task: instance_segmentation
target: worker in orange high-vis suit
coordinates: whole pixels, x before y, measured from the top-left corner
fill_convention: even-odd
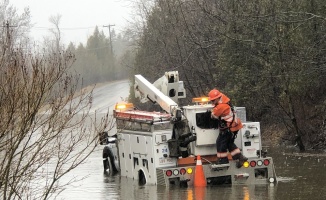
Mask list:
[[[211,112],[211,117],[219,120],[219,128],[220,132],[216,140],[217,156],[218,159],[217,164],[225,164],[229,163],[228,158],[228,150],[233,158],[233,160],[238,160],[237,167],[241,167],[243,163],[248,159],[242,155],[240,149],[235,145],[234,141],[238,132],[243,126],[241,120],[236,116],[236,112],[234,111],[229,98],[218,90],[214,89],[209,92],[209,98],[212,103],[214,107]]]

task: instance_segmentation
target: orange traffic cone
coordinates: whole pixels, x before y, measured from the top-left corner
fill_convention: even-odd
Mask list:
[[[206,193],[206,187],[196,187],[194,188],[195,192],[195,199],[198,200],[205,200],[206,198],[205,199]]]
[[[194,184],[194,186],[204,186],[208,185],[206,183],[206,179],[204,173],[201,159],[200,155],[197,155],[197,159],[195,171]]]

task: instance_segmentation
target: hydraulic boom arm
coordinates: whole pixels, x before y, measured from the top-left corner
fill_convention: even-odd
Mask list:
[[[174,119],[181,117],[181,112],[178,106],[178,104],[169,97],[170,95],[176,99],[185,97],[185,91],[183,87],[183,82],[178,80],[178,72],[173,71],[171,72],[166,72],[165,76],[158,80],[162,81],[155,81],[155,85],[146,80],[142,75],[135,75],[135,98],[139,97],[143,99],[148,99],[154,103],[158,103],[162,109],[171,114]],[[164,88],[165,94],[157,88]]]

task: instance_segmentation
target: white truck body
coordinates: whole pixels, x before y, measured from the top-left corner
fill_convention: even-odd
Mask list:
[[[235,143],[241,150],[244,156],[249,158],[247,165],[240,168],[236,168],[236,161],[229,160],[230,164],[226,167],[214,167],[213,163],[216,161],[216,142],[219,132],[219,128],[213,128],[207,125],[210,117],[207,113],[214,107],[209,103],[190,105],[180,108],[177,103],[164,94],[140,75],[136,75],[136,89],[139,93],[138,96],[146,97],[160,105],[166,113],[140,111],[132,109],[115,109],[114,114],[116,120],[117,130],[117,138],[116,142],[118,149],[118,155],[121,176],[132,178],[142,183],[168,186],[172,185],[189,186],[193,185],[194,177],[196,166],[195,157],[201,155],[203,163],[203,168],[207,184],[254,184],[267,183],[276,181],[276,176],[272,157],[267,157],[262,150],[260,132],[260,126],[259,122],[250,122],[246,121],[246,112],[244,107],[237,107],[236,111],[243,123],[243,127],[239,132],[237,137]],[[164,93],[173,94],[177,94],[184,98],[185,92],[176,72],[172,74],[178,77],[174,81],[172,86],[166,86],[162,87],[176,90],[176,93],[167,91]],[[178,112],[182,110],[182,117],[181,119]],[[169,78],[169,74],[165,74],[165,78]],[[161,82],[168,84],[165,80]],[[183,91],[178,93],[179,89]]]

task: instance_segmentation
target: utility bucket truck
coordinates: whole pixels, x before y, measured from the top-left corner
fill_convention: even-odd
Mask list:
[[[211,118],[211,111],[213,107],[207,97],[193,98],[194,105],[181,106],[177,103],[179,98],[185,98],[186,94],[183,83],[180,79],[177,71],[166,72],[164,76],[152,84],[140,75],[135,75],[135,96],[144,101],[148,100],[159,105],[165,112],[150,112],[138,110],[130,103],[119,103],[115,105],[114,116],[116,120],[117,132],[114,138],[107,138],[105,132],[102,136],[102,141],[105,146],[103,150],[103,157],[104,169],[113,172],[120,171],[120,175],[138,180],[142,184],[152,184],[168,186],[174,185],[183,186],[189,186],[194,185],[194,179],[196,172],[196,159],[199,154],[201,158],[203,172],[207,185],[222,184],[263,184],[276,182],[276,177],[273,160],[262,149],[261,140],[260,123],[246,121],[246,111],[244,107],[237,107],[236,111],[243,123],[243,127],[239,132],[235,142],[242,152],[248,159],[240,168],[230,155],[228,164],[221,165],[215,164],[217,160],[215,143],[219,133],[218,125],[219,121]]]

